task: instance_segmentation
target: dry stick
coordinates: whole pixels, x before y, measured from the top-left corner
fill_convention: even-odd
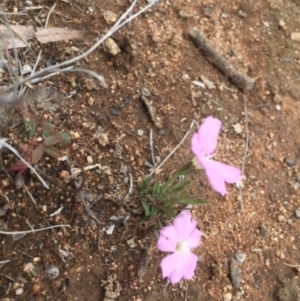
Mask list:
[[[243,95],[244,105],[245,119],[246,137],[245,145],[245,149],[244,156],[242,162],[242,175],[244,175],[244,172],[246,160],[248,154],[249,142],[249,137],[248,118],[248,113],[247,104],[247,100],[244,94]],[[240,207],[242,212],[244,211],[243,200],[243,186],[241,186],[240,191]]]
[[[57,69],[67,65],[72,64],[86,57],[95,50],[108,38],[112,35],[118,30],[125,25],[143,13],[156,3],[158,3],[158,1],[149,4],[136,13],[131,16],[125,20],[126,17],[133,9],[137,1],[135,0],[128,9],[119,19],[111,29],[98,41],[90,48],[85,52],[80,55],[56,65],[51,66],[33,74],[19,82],[8,87],[4,92],[10,91],[37,77],[41,76],[52,71],[57,71]],[[121,22],[123,20],[125,21]]]
[[[197,122],[194,120],[193,119],[192,123],[191,123],[189,128],[185,135],[179,143],[171,152],[159,165],[159,166],[156,167],[156,170],[159,170],[164,164],[176,151],[181,145],[185,140],[192,130],[194,125]],[[155,173],[155,170],[154,170],[148,175],[151,176]]]
[[[45,28],[47,28],[50,16],[52,12],[55,8],[57,4],[56,2],[50,10],[47,16],[45,23]]]
[[[241,89],[245,93],[250,92],[254,86],[255,80],[243,74],[230,64],[225,57],[218,53],[214,47],[208,39],[199,31],[195,27],[189,31],[189,35],[191,36],[195,43],[200,49],[206,57],[210,63],[214,65],[220,69],[225,75],[227,75],[237,88]]]
[[[78,195],[82,202],[84,206],[86,211],[91,218],[96,221],[99,226],[103,225],[97,218],[94,213],[89,207],[85,200],[85,196],[83,191],[80,191]]]
[[[36,78],[30,81],[31,84],[35,84],[44,80],[48,78],[52,77],[61,73],[86,73],[91,76],[95,78],[106,88],[108,88],[108,86],[103,77],[95,72],[91,70],[79,68],[74,69],[74,67],[72,66],[61,69],[56,72],[52,73],[51,73],[42,77]]]
[[[130,196],[132,194],[133,190],[133,177],[131,173],[129,173],[130,184],[128,192],[126,196],[124,197],[126,198]]]
[[[38,232],[55,228],[62,227],[67,227],[71,228],[71,226],[67,224],[59,224],[61,225],[56,225],[48,227],[37,229],[30,230],[24,231],[1,231],[0,229],[0,234],[9,235],[26,234]]]
[[[45,187],[49,189],[49,187],[46,183],[42,178],[30,164],[19,154],[17,150],[12,147],[12,146],[5,141],[8,139],[4,138],[0,138],[0,149],[4,148],[4,147],[8,149],[14,154],[30,169],[38,178],[44,186]]]
[[[154,153],[153,144],[153,133],[152,129],[150,129],[149,140],[150,148],[152,163],[155,170],[155,165],[156,165]]]

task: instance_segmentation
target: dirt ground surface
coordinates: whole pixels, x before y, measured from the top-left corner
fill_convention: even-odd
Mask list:
[[[114,56],[112,48],[101,46],[89,56],[77,63],[77,67],[90,69],[103,76],[109,88],[104,88],[86,74],[60,74],[32,87],[47,91],[47,97],[31,100],[31,106],[35,108],[39,130],[46,121],[53,124],[56,132],[63,131],[71,135],[71,145],[62,149],[68,160],[58,161],[44,156],[37,165],[51,189],[46,189],[31,172],[24,172],[24,185],[17,190],[15,186],[16,173],[9,169],[18,159],[6,149],[2,150],[2,170],[0,174],[0,231],[18,231],[42,228],[49,225],[68,224],[71,228],[57,228],[20,237],[1,235],[0,261],[9,261],[0,265],[0,300],[113,301],[189,300],[194,301],[234,300],[293,301],[300,300],[300,280],[299,276],[300,254],[300,168],[300,118],[300,0],[234,1],[161,0],[145,13],[119,30],[112,38],[121,50]],[[156,249],[157,234],[159,229],[156,219],[143,221],[142,201],[137,194],[137,186],[150,171],[145,162],[151,163],[149,132],[153,129],[154,156],[164,159],[180,141],[188,130],[193,119],[199,126],[205,117],[212,115],[222,120],[223,126],[219,140],[216,159],[242,168],[247,136],[246,113],[249,133],[242,194],[235,185],[228,186],[228,196],[222,198],[210,188],[204,173],[200,172],[192,176],[191,194],[207,201],[207,205],[192,208],[193,215],[204,234],[200,247],[193,251],[200,257],[194,278],[174,286],[162,279],[159,263],[164,255]],[[83,39],[39,45],[36,41],[29,41],[32,50],[17,49],[21,64],[33,67],[41,49],[42,53],[37,69],[64,61],[81,53],[93,45],[112,25],[115,13],[118,17],[130,6],[130,1],[60,0],[50,15],[48,27],[65,27],[83,31]],[[245,95],[221,72],[209,62],[190,38],[188,32],[195,27],[199,29],[235,68],[255,79],[255,90]],[[11,24],[42,26],[55,0],[5,1],[1,3],[5,12],[21,11],[22,7],[41,6],[45,8],[30,10],[25,16],[11,15],[7,16]],[[191,134],[154,178],[160,182],[193,158],[190,147]],[[16,149],[21,150],[25,128],[20,114],[14,113],[8,127],[1,127],[2,134]],[[238,251],[246,258],[235,267],[240,273],[240,284],[233,283],[231,274],[232,260]],[[76,169],[97,164],[96,168],[86,171],[67,185],[62,178]],[[129,217],[125,225],[119,222],[111,234],[112,216]],[[145,94],[156,115],[154,121],[140,97]],[[1,85],[7,85],[7,72],[3,70]],[[147,1],[139,1],[133,12],[146,5]],[[133,180],[133,193],[129,195],[131,176]],[[167,225],[172,220],[160,220],[161,225]],[[51,215],[60,209],[60,214]],[[245,114],[245,100],[248,108]]]

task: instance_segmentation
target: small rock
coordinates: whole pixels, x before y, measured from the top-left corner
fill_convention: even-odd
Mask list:
[[[107,10],[102,13],[102,14],[107,24],[111,24],[115,23],[117,19],[117,15],[113,12],[109,10]]]
[[[296,165],[296,161],[297,162],[295,159],[289,158],[285,158],[284,161],[288,166],[292,166]]]
[[[126,175],[127,173],[128,167],[125,165],[121,165],[119,173],[120,172],[122,174]]]
[[[114,56],[115,56],[122,51],[120,49],[119,47],[113,39],[109,38],[104,42],[104,48],[105,52],[106,52]]]
[[[266,230],[264,226],[262,224],[259,228],[260,234],[262,237],[265,237],[266,233]]]
[[[292,32],[290,37],[291,39],[291,40],[299,42],[300,40],[300,32]]]
[[[237,251],[234,256],[235,256],[235,258],[238,262],[243,263],[245,261],[246,255],[246,254],[241,251]]]
[[[59,276],[60,272],[59,273],[59,268],[55,266],[51,266],[47,268],[45,272],[46,275],[49,280],[53,280],[57,278]]]
[[[283,215],[279,215],[277,218],[278,222],[280,222],[280,223],[285,221],[285,217]]]
[[[70,176],[70,175],[69,171],[65,170],[62,170],[59,174],[59,178],[61,179],[65,179]]]
[[[230,272],[231,278],[234,288],[238,288],[240,287],[241,279],[241,269],[239,268],[239,264],[233,257],[231,260],[230,268]]]
[[[242,18],[246,18],[247,16],[247,15],[243,10],[239,10],[238,13],[238,15]]]
[[[91,96],[88,100],[88,105],[92,106],[94,103],[94,98],[92,97]]]
[[[130,248],[136,248],[137,246],[137,245],[134,240],[134,238],[133,238],[131,239],[130,239],[126,241]]]
[[[286,28],[286,24],[281,18],[278,23],[279,28],[285,29]]]
[[[194,12],[185,10],[181,10],[179,13],[180,17],[185,18],[190,18],[194,16]]]
[[[93,164],[93,160],[92,156],[87,156],[87,163],[89,164]]]
[[[206,88],[206,87],[202,82],[198,81],[197,82],[196,80],[192,82],[192,84],[198,87],[202,88]]]
[[[18,175],[16,175],[14,180],[15,182],[15,186],[17,190],[23,187],[24,185],[24,179],[23,174],[19,173],[16,174]]]
[[[137,166],[141,167],[145,164],[144,163],[143,159],[140,159],[140,157],[137,161]]]
[[[205,17],[210,18],[212,18],[213,14],[213,8],[211,7],[207,7],[203,9],[203,13]]]
[[[222,12],[221,14],[221,18],[224,19],[228,18],[229,15],[226,13]]]
[[[105,133],[97,132],[93,137],[93,138],[98,140],[98,142],[101,146],[105,146],[109,144],[109,142],[108,135]]]
[[[21,74],[24,75],[32,72],[32,67],[28,65],[24,65],[21,71]]]
[[[108,235],[112,235],[113,232],[115,228],[115,225],[114,224],[112,225],[106,230],[106,234]]]
[[[241,134],[242,132],[242,128],[240,124],[238,123],[234,125],[233,126],[234,130],[237,134]]]
[[[139,129],[137,132],[138,136],[143,136],[144,132],[143,130]]]
[[[300,209],[296,209],[295,212],[296,217],[300,219]]]
[[[25,290],[21,287],[19,288],[17,288],[15,292],[16,297],[17,296],[21,295],[24,291]]]
[[[215,89],[215,85],[210,80],[203,76],[201,76],[201,79],[204,84],[207,88],[207,89],[212,90],[210,89]]]
[[[77,52],[79,52],[79,48],[75,47],[77,46],[73,46],[71,47],[72,51]]]
[[[274,103],[279,104],[283,103],[282,102],[282,101],[281,97],[277,94],[276,94],[273,99]]]
[[[231,293],[227,293],[223,295],[223,301],[231,301],[232,299],[232,294]]]

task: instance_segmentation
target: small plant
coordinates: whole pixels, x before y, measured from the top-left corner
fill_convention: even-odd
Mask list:
[[[64,132],[52,133],[53,126],[49,123],[45,123],[42,129],[42,135],[44,139],[41,143],[36,137],[36,122],[32,114],[26,114],[24,118],[25,120],[25,125],[28,139],[26,144],[21,145],[21,153],[24,159],[30,164],[36,164],[42,157],[45,154],[53,158],[58,158],[62,156],[61,150],[54,145],[65,145],[69,143],[71,139],[69,135]],[[23,161],[19,160],[11,168],[11,170],[16,171],[21,174],[25,172],[28,167]]]
[[[144,211],[146,217],[152,216],[160,212],[168,214],[170,217],[174,217],[177,211],[183,209],[187,205],[192,204],[197,205],[201,205],[206,204],[206,202],[193,197],[187,195],[186,189],[190,182],[189,180],[184,180],[184,176],[191,174],[194,170],[193,162],[190,162],[178,171],[166,181],[164,183],[160,184],[154,181],[148,176],[144,179],[139,188],[140,192],[140,197],[143,199],[142,203]]]

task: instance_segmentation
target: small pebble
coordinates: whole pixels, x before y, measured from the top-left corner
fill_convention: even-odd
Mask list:
[[[285,158],[284,161],[288,166],[292,166],[296,165],[296,160],[291,158]]]
[[[237,134],[241,134],[242,132],[242,128],[240,124],[238,123],[234,125],[233,126],[234,130]]]
[[[239,10],[238,13],[239,16],[243,18],[246,18],[247,16],[247,15],[243,10]]]
[[[277,94],[276,94],[273,99],[274,103],[278,104],[282,103],[282,101],[281,97]]]
[[[56,279],[59,275],[60,274],[59,269],[59,268],[55,266],[51,266],[47,268],[45,273],[46,273],[47,278],[50,280]]]
[[[235,258],[238,262],[243,263],[245,261],[246,255],[246,254],[241,251],[237,251],[235,254]]]
[[[69,171],[65,170],[62,170],[59,174],[59,178],[62,179],[64,179],[70,176],[70,175]]]
[[[227,293],[223,295],[223,301],[231,301],[232,299],[232,294],[231,293]]]
[[[286,25],[286,24],[281,18],[278,23],[278,26],[281,28],[285,29]]]
[[[266,231],[264,226],[262,224],[259,228],[261,236],[264,237],[265,237]]]
[[[92,156],[87,156],[87,163],[89,164],[93,164],[93,160]]]
[[[107,10],[103,12],[103,16],[107,24],[112,24],[116,22],[118,16],[113,12],[109,10]]]
[[[292,32],[291,35],[291,40],[299,42],[300,40],[300,32]]]
[[[24,289],[20,287],[21,288],[16,289],[15,294],[17,296],[21,295],[24,291]]]
[[[295,212],[296,217],[300,219],[300,209],[296,209]]]
[[[139,129],[137,132],[138,136],[143,136],[144,132],[143,130]]]
[[[107,52],[112,55],[114,56],[121,52],[120,48],[119,47],[113,39],[109,38],[103,43],[105,44],[103,44],[105,52]]]
[[[278,222],[280,222],[280,223],[285,221],[285,217],[283,215],[279,215],[277,218]]]
[[[92,97],[91,96],[88,100],[88,103],[91,107],[94,103],[94,98]]]

